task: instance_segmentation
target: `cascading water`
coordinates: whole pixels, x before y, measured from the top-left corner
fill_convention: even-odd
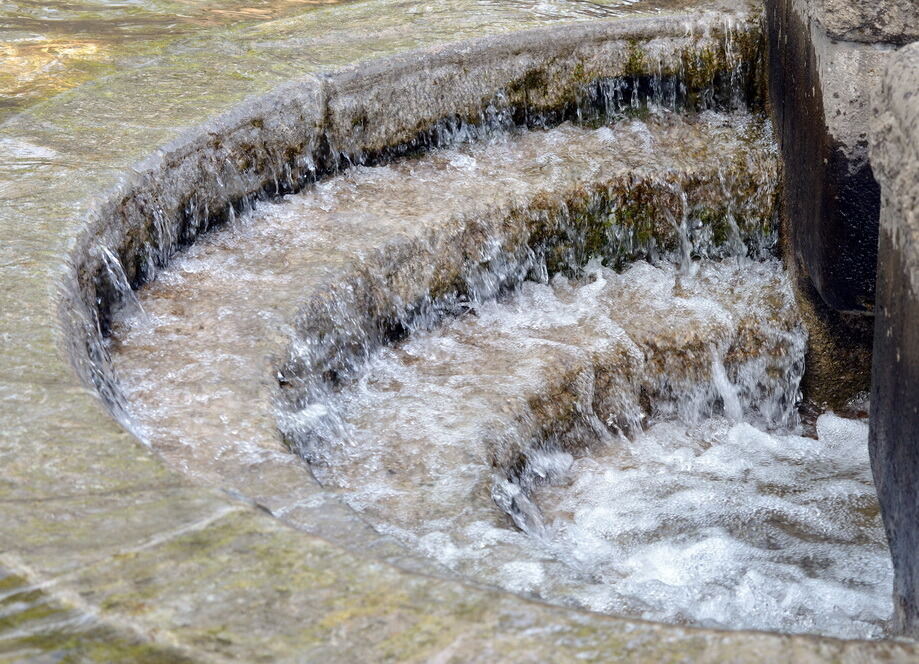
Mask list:
[[[814,632],[859,637],[880,636],[888,610],[885,592],[890,572],[867,462],[865,423],[824,415],[817,421],[818,440],[796,436],[794,407],[806,340],[779,262],[730,259],[696,264],[696,275],[681,274],[674,265],[639,262],[620,274],[595,265],[577,282],[558,277],[548,284],[529,283],[506,301],[482,304],[455,321],[381,352],[357,383],[336,397],[344,431],[318,453],[312,448],[314,473],[325,486],[335,487],[378,528],[463,575],[552,601],[603,611],[706,626]],[[495,503],[511,518],[506,522],[495,513]]]
[[[124,316],[113,325],[114,363],[141,431],[166,458],[193,475],[254,496],[301,527],[317,529],[314,512],[329,509],[330,494],[351,507],[376,529],[437,563],[436,569],[559,603],[680,623],[873,637],[883,634],[890,570],[867,463],[864,424],[825,414],[817,422],[817,439],[800,437],[796,411],[806,337],[781,263],[773,257],[777,162],[767,123],[748,113],[704,113],[686,118],[663,112],[591,127],[566,124],[546,131],[509,132],[379,167],[356,167],[295,196],[262,205],[196,243],[141,292],[145,317]],[[265,480],[269,465],[295,466],[274,434],[276,423],[325,489],[320,499]]]

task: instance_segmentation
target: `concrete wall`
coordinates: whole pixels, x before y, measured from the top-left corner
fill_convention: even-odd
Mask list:
[[[804,388],[808,399],[838,407],[869,385],[870,362],[872,465],[896,573],[894,596],[897,630],[919,636],[919,399],[919,235],[919,46],[899,47],[919,39],[919,4],[913,0],[766,0],[770,96],[786,169],[785,234],[786,249],[811,337]]]
[[[869,43],[882,43],[904,45],[919,39],[919,24],[916,0],[812,0],[806,4],[807,15],[818,23],[831,39],[836,40]]]
[[[896,46],[883,40],[874,44],[838,40],[840,35],[872,36],[858,22],[860,14],[851,0],[767,0],[767,20],[770,98],[784,160],[786,176],[785,234],[786,250],[799,292],[799,300],[812,332],[804,388],[807,398],[839,408],[854,395],[868,388],[874,308],[877,234],[880,194],[868,158],[867,136],[870,92],[876,85],[884,64]],[[904,39],[903,33],[879,32],[879,39]],[[837,4],[853,9],[848,13],[838,10]]]
[[[877,304],[872,382],[870,449],[874,476],[895,568],[894,600],[897,628],[913,636],[919,636],[919,43],[901,50],[889,63],[874,99],[870,154],[881,188],[881,204]]]

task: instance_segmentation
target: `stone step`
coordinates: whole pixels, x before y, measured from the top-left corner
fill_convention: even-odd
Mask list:
[[[502,587],[503,566],[517,564],[535,545],[505,548],[508,524],[494,503],[500,504],[523,530],[533,535],[541,526],[540,518],[527,497],[528,483],[545,480],[544,459],[560,451],[580,455],[588,449],[622,446],[647,423],[674,415],[689,423],[714,413],[739,419],[742,414],[775,425],[794,412],[806,338],[788,281],[778,260],[703,262],[694,276],[682,274],[675,266],[638,262],[621,274],[598,267],[579,285],[558,276],[551,285],[528,282],[506,302],[485,303],[446,325],[382,351],[368,366],[360,379],[324,404],[339,420],[305,450],[321,483],[334,489],[381,530],[466,576]],[[549,596],[558,595],[549,573],[541,590]],[[500,543],[482,542],[484,523]]]
[[[114,362],[139,434],[170,462],[194,478],[239,492],[300,527],[363,550],[376,540],[362,521],[320,491],[280,440],[271,404],[282,384],[280,403],[302,412],[311,393],[333,391],[381,344],[465,307],[464,301],[486,300],[540,267],[542,255],[553,269],[572,268],[596,251],[616,263],[650,254],[680,253],[679,226],[695,241],[693,252],[718,255],[730,249],[730,217],[750,244],[769,236],[774,212],[776,157],[762,122],[746,115],[705,114],[693,119],[664,114],[646,121],[630,120],[596,128],[564,125],[552,130],[516,133],[383,166],[354,168],[299,195],[264,205],[193,245],[139,295],[143,312],[118,322],[113,337]],[[393,561],[403,553],[391,543],[381,545],[382,556]]]

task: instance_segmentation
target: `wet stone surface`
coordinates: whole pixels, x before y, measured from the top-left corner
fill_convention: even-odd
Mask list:
[[[792,435],[805,338],[780,263],[753,261],[771,245],[776,171],[768,130],[755,116],[707,113],[693,119],[664,114],[592,128],[566,125],[550,130],[508,134],[380,167],[355,169],[278,203],[264,204],[199,242],[142,293],[114,329],[114,360],[139,433],[172,464],[198,480],[235,488],[296,526],[352,546],[358,543],[403,566],[464,577],[567,605],[693,624],[874,636],[882,635],[888,566],[865,463],[828,470],[825,492],[770,500],[768,473],[780,476],[802,460],[809,445],[817,465],[864,441],[858,426],[823,419],[824,429],[843,428],[818,443]],[[274,368],[311,352],[314,332],[351,325],[360,332],[364,308],[341,308],[327,321],[294,322],[296,310],[348,282],[376,297],[391,291],[407,301],[455,282],[465,284],[465,296],[437,314],[436,299],[407,323],[416,334],[373,358],[337,358],[356,371],[317,400],[316,383],[282,380],[282,429],[329,491],[319,488],[277,435],[271,404],[278,387]],[[727,465],[719,477],[709,461],[733,447],[763,447],[759,481],[673,530],[668,511],[636,519],[636,505],[669,499],[671,510],[682,511],[680,493],[691,502],[757,467]],[[648,494],[617,518],[611,505],[577,496],[609,492],[597,487],[646,461]],[[713,602],[732,607],[729,618],[663,590],[674,573],[687,575],[682,592],[689,598],[714,577],[725,577]],[[645,578],[610,561],[655,558],[654,546],[678,562]],[[843,533],[840,560],[826,557],[836,543],[809,543],[866,509],[862,527]],[[605,268],[577,269],[594,250],[587,239],[599,232],[606,261],[618,266],[646,257],[620,275]],[[743,600],[769,574],[783,578],[768,610]],[[652,480],[675,456],[681,458],[686,485],[673,488]],[[745,537],[739,533],[766,510],[776,531]],[[621,205],[618,192],[646,191],[642,216]],[[881,576],[854,582],[851,559],[870,560]],[[826,591],[845,606],[836,612],[813,606]],[[787,433],[769,434],[737,421],[744,418]],[[603,533],[591,526],[600,512],[611,520]],[[459,319],[425,332],[449,311]],[[610,529],[626,521],[636,526],[617,537]],[[465,255],[465,266],[450,266],[450,254]],[[529,275],[519,292],[500,293]],[[705,550],[724,555],[719,567]],[[769,452],[784,445],[800,453]]]
[[[333,544],[275,519],[233,490],[192,483],[121,426],[75,372],[65,308],[74,302],[60,288],[86,260],[80,238],[91,227],[108,242],[120,236],[120,221],[108,216],[97,225],[98,201],[111,202],[162,147],[167,161],[190,142],[226,137],[227,125],[209,122],[255,94],[255,110],[273,114],[286,108],[264,93],[310,73],[336,78],[334,69],[419,48],[401,61],[418,69],[448,42],[503,33],[524,59],[537,41],[566,44],[586,31],[605,39],[648,38],[670,55],[681,38],[693,73],[712,74],[708,52],[691,51],[701,35],[735,28],[755,51],[757,2],[639,2],[598,20],[595,3],[485,3],[460,0],[420,5],[377,0],[271,15],[236,23],[233,14],[198,29],[196,19],[214,6],[199,2],[185,12],[193,31],[170,25],[172,39],[141,44],[126,39],[128,56],[103,44],[94,54],[80,48],[44,51],[45,24],[27,28],[33,35],[4,33],[3,55],[12,40],[42,51],[33,71],[49,78],[32,85],[19,74],[33,65],[12,55],[13,95],[0,129],[0,338],[4,351],[0,357],[0,565],[28,588],[36,588],[75,620],[42,630],[42,612],[14,609],[0,631],[0,660],[75,658],[88,661],[144,661],[135,644],[168,661],[415,661],[510,662],[571,661],[774,661],[781,658],[859,662],[874,658],[913,662],[916,649],[909,643],[840,641],[752,632],[730,635],[616,618],[532,602],[515,595],[405,571],[378,560],[411,563],[400,546],[380,541],[383,552],[369,551],[364,522]],[[302,466],[288,466],[283,480],[264,462],[247,479],[271,482],[278,495],[306,485]],[[301,524],[329,513],[332,533],[348,532],[338,512],[307,496],[294,519]],[[125,13],[144,31],[141,5],[116,10],[106,4],[106,24],[97,31],[118,41]],[[515,30],[582,21],[518,39]],[[101,54],[103,67],[57,64]],[[636,21],[625,16],[633,9],[663,18]],[[35,8],[5,6],[4,16],[27,14]],[[25,655],[20,637],[34,628],[36,636]],[[410,104],[430,112],[429,99],[416,96]],[[186,181],[188,191],[209,186],[202,178]],[[473,48],[486,53],[498,43],[487,39]],[[0,79],[10,84],[7,58]],[[62,18],[85,8],[71,4]],[[92,623],[100,629],[80,640]],[[173,176],[166,167],[153,177]]]
[[[780,264],[729,260],[701,263],[692,277],[667,264],[655,267],[641,261],[620,274],[595,266],[580,283],[558,277],[548,284],[527,283],[505,302],[479,306],[439,331],[419,334],[375,359],[355,386],[301,412],[317,428],[330,427],[305,450],[317,476],[382,531],[465,576],[554,602],[643,618],[716,627],[815,632],[844,637],[881,637],[888,614],[890,567],[867,460],[865,424],[825,415],[817,422],[818,441],[794,435],[794,408],[806,341]],[[321,405],[337,413],[335,427],[315,416]]]
[[[877,170],[882,192],[880,262],[878,275],[879,309],[876,323],[871,398],[873,406],[871,414],[871,458],[895,567],[894,600],[897,624],[901,631],[914,637],[919,635],[919,558],[916,553],[919,540],[919,505],[915,499],[919,485],[919,454],[914,435],[919,417],[916,407],[904,406],[914,393],[919,371],[919,341],[916,336],[917,298],[919,279],[919,248],[916,243],[919,220],[916,215],[919,198],[919,107],[913,91],[919,81],[919,44],[901,49],[884,73],[880,90],[873,100],[873,110],[871,155]]]
[[[724,217],[715,217],[709,204],[724,206],[723,185],[729,192],[746,232],[729,239],[768,237],[774,201],[775,158],[762,125],[746,116],[707,114],[694,123],[666,114],[654,122],[629,121],[593,129],[567,125],[551,130],[506,135],[382,167],[353,169],[298,196],[262,206],[202,240],[177,259],[173,267],[139,293],[142,312],[129,308],[113,339],[114,365],[134,415],[137,432],[171,463],[197,480],[236,489],[296,524],[334,539],[365,535],[365,528],[319,493],[278,437],[271,405],[277,385],[277,367],[309,348],[310,335],[345,326],[362,315],[362,310],[336,309],[332,318],[306,315],[309,326],[297,326],[295,313],[311,301],[348,302],[342,284],[370,284],[369,296],[414,298],[465,282],[469,297],[490,298],[505,280],[524,277],[539,247],[551,228],[555,246],[586,260],[582,239],[591,232],[604,239],[620,237],[621,256],[679,254],[679,225],[695,225],[699,251],[721,252],[729,238]],[[646,216],[657,203],[659,218],[633,219],[628,209],[618,216],[614,203],[637,189],[643,190]],[[547,226],[547,210],[582,210],[594,192],[603,192],[604,205],[574,226],[571,214],[561,214]],[[715,219],[721,223],[720,246],[712,238]],[[497,260],[507,251],[521,261]]]
[[[417,38],[399,31],[399,23],[433,25],[446,20],[457,30],[471,27],[485,16],[495,31],[563,21],[605,19],[658,14],[701,4],[698,0],[554,0],[539,2],[525,0],[476,2],[474,6],[479,18],[465,15],[470,3],[460,0],[431,4],[388,2],[356,2],[352,0],[233,0],[184,2],[177,0],[135,2],[116,5],[95,0],[72,2],[7,2],[0,11],[0,120],[78,86],[124,70],[138,70],[165,53],[187,55],[196,49],[195,39],[234,43],[246,31],[264,35],[261,46],[272,46],[273,25],[305,23],[299,39],[319,49],[333,45],[339,53],[353,47],[349,43],[375,30],[385,32],[389,38],[404,41]],[[245,72],[236,72],[242,81],[248,76]]]
[[[182,664],[193,661],[180,652],[145,642],[139,635],[113,629],[85,613],[60,602],[42,588],[29,583],[25,578],[0,570],[0,662],[57,661],[101,661],[146,664]]]

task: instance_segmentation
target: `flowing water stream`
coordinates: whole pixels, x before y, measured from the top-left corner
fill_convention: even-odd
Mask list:
[[[578,284],[558,277],[549,284],[528,283],[507,301],[484,304],[443,328],[381,352],[358,383],[338,398],[344,428],[313,458],[316,475],[380,528],[464,575],[541,598],[607,612],[706,626],[820,632],[842,636],[879,636],[888,611],[886,593],[890,572],[866,454],[867,424],[826,414],[817,421],[818,440],[796,435],[791,411],[802,365],[804,337],[781,266],[776,261],[755,262],[703,262],[690,278],[671,266],[639,262],[620,274],[594,266]]]
[[[112,330],[113,361],[138,433],[170,462],[200,480],[232,488],[299,526],[325,534],[366,523],[441,572],[568,605],[677,623],[875,638],[884,635],[891,571],[867,460],[867,424],[826,413],[816,422],[816,438],[803,436],[796,410],[806,337],[782,263],[772,255],[778,166],[768,123],[753,114],[709,112],[679,116],[663,111],[603,124],[506,132],[377,167],[355,167],[295,195],[263,204],[200,239],[121,311]],[[277,432],[309,465],[318,487]]]

